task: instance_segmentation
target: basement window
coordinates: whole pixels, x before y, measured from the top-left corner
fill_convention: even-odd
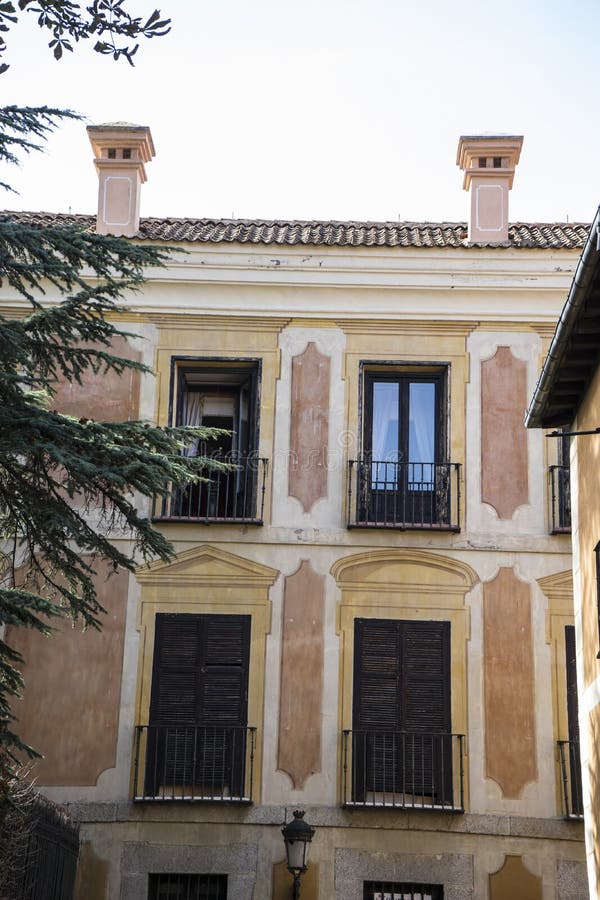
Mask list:
[[[430,884],[377,882],[364,882],[363,900],[443,900],[443,886]]]
[[[149,879],[149,900],[227,900],[227,875],[197,874],[150,874]]]

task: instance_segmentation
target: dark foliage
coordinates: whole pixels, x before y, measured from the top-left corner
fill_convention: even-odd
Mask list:
[[[50,31],[51,39],[48,44],[56,60],[61,60],[64,51],[72,51],[79,41],[94,39],[94,51],[103,55],[108,55],[115,59],[124,58],[133,66],[133,59],[139,48],[136,39],[163,36],[170,31],[170,19],[163,19],[159,10],[154,10],[147,18],[133,15],[127,9],[126,0],[94,0],[84,7],[70,0],[19,0],[16,4],[9,0],[0,0],[0,75],[10,67],[4,60],[8,47],[7,43],[9,30],[17,25],[20,17],[29,12],[36,16],[39,27]]]

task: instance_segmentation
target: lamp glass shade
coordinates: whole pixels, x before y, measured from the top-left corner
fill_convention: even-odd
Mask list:
[[[286,839],[285,843],[286,847],[287,861],[288,869],[293,870],[304,870],[307,863],[309,843],[303,840],[292,840]]]
[[[282,834],[284,838],[287,860],[287,866],[290,871],[302,872],[306,869],[308,858],[308,852],[315,829],[303,820],[304,812],[298,810],[294,812],[293,820],[282,827]]]

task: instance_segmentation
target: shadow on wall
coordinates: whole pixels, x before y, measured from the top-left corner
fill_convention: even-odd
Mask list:
[[[81,843],[76,882],[74,900],[105,900],[108,895],[108,862],[97,856],[93,851],[91,843],[86,841]]]

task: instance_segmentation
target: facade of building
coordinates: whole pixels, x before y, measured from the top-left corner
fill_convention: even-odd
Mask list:
[[[568,434],[555,440],[570,443],[571,500],[573,523],[574,651],[576,662],[579,702],[578,739],[580,734],[582,781],[582,806],[585,816],[586,846],[590,896],[597,897],[600,889],[600,757],[598,749],[600,722],[600,484],[598,476],[600,409],[600,371],[598,363],[598,348],[600,344],[600,212],[596,217],[584,248],[528,413],[527,424],[531,427],[559,430]]]
[[[184,249],[166,270],[151,272],[144,292],[128,300],[122,320],[138,336],[121,349],[150,365],[156,376],[89,379],[84,390],[63,386],[59,408],[100,419],[126,417],[223,427],[232,433],[200,449],[235,460],[238,468],[153,506],[152,515],[177,548],[175,561],[96,582],[107,615],[102,633],[7,634],[27,660],[25,697],[18,710],[23,737],[46,753],[35,774],[45,794],[69,807],[82,824],[78,900],[281,899],[292,896],[280,827],[300,807],[316,830],[301,893],[304,900],[377,900],[381,897],[512,900],[587,897],[579,772],[573,756],[572,576],[567,483],[556,445],[524,427],[523,416],[588,231],[582,224],[508,224],[508,198],[522,139],[461,137],[458,157],[472,201],[469,224],[176,220],[138,219],[139,192],[153,148],[148,129],[104,125],[90,132],[100,179],[99,218],[75,217],[87,226]],[[19,213],[30,222],[52,221],[43,214]],[[3,305],[23,308],[5,291]]]

